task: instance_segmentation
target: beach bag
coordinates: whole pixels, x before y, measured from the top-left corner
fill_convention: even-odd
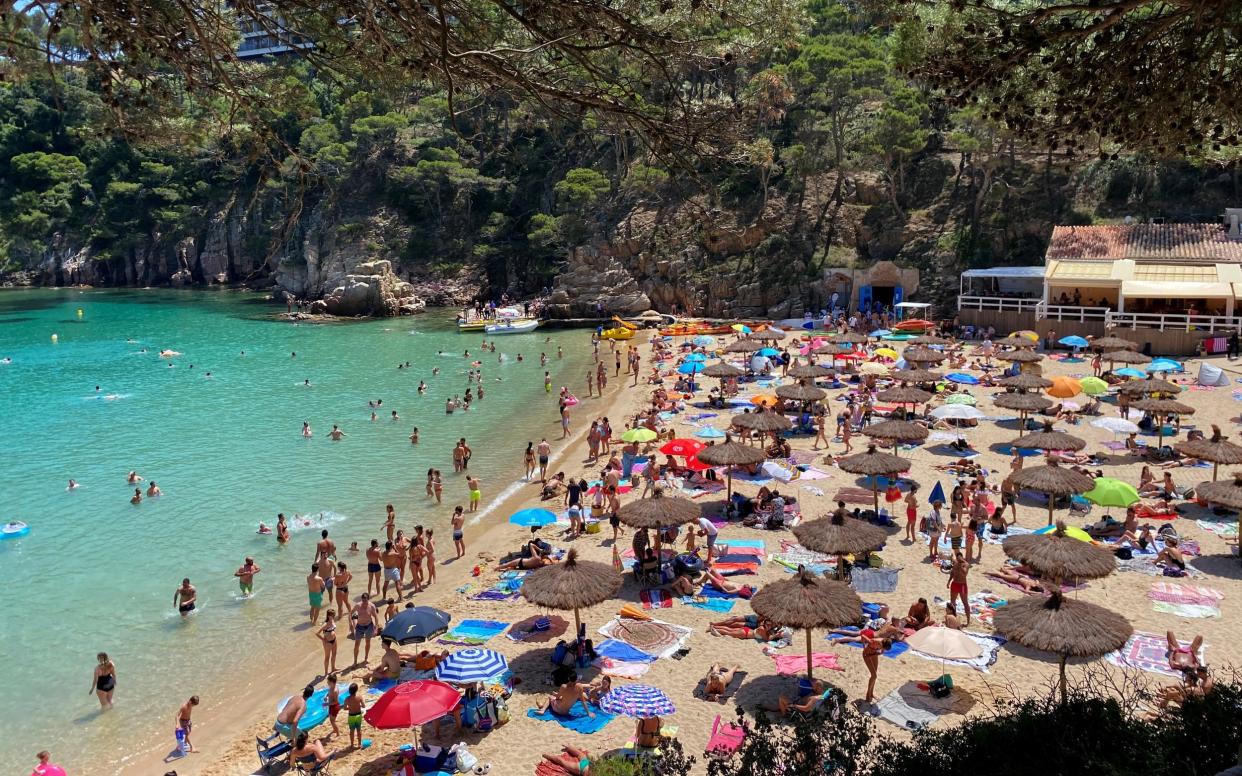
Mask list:
[[[1127,547],[1122,547],[1115,550],[1114,553],[1117,558],[1124,560],[1129,560],[1133,558],[1133,552],[1131,548]]]
[[[1186,576],[1186,572],[1180,569],[1169,567],[1165,567],[1163,570],[1163,575],[1167,577],[1181,577]]]
[[[487,732],[493,729],[496,723],[493,704],[489,695],[480,695],[480,703],[477,704],[477,712],[478,718],[474,729],[480,732]]]
[[[500,695],[496,695],[493,699],[493,703],[496,716],[496,723],[499,725],[507,723],[510,719],[510,714],[504,697]]]
[[[471,772],[474,767],[478,764],[478,759],[468,749],[466,743],[461,743],[456,746],[456,770],[459,772]]]

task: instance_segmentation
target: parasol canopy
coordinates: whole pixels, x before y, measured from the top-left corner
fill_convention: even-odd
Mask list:
[[[1139,410],[1161,416],[1169,414],[1180,415],[1195,414],[1195,408],[1171,399],[1148,398],[1134,402],[1130,406]],[[1163,446],[1164,423],[1163,417],[1159,417],[1156,424],[1158,436],[1158,445]]]
[[[1090,396],[1097,396],[1107,393],[1109,389],[1108,383],[1097,377],[1089,376],[1080,379],[1080,384],[1084,393]]]
[[[528,575],[520,589],[523,596],[533,604],[555,610],[573,610],[575,618],[575,634],[579,631],[580,621],[579,610],[611,599],[621,586],[622,577],[611,565],[599,562],[579,560],[576,549],[571,548],[563,562],[545,566]]]
[[[993,402],[995,406],[1007,409],[1016,410],[1023,414],[1041,411],[1053,406],[1054,402],[1036,394],[1010,393],[995,395]]]
[[[512,514],[509,519],[510,524],[526,527],[543,526],[552,524],[557,521],[557,515],[553,512],[549,510],[541,508],[527,508],[518,511]]]
[[[1032,348],[1037,344],[1037,340],[1032,340],[1025,337],[1019,337],[1012,334],[1007,337],[992,341],[994,345],[1002,347],[1027,348]]]
[[[1082,386],[1078,379],[1066,376],[1057,376],[1052,379],[1052,386],[1045,391],[1050,395],[1059,398],[1067,399],[1075,396],[1082,392]]]
[[[641,684],[628,684],[614,687],[599,700],[599,707],[607,713],[642,719],[665,716],[675,713],[676,709],[670,698],[658,688]]]
[[[1007,388],[1014,388],[1020,390],[1033,390],[1049,388],[1053,386],[1052,380],[1027,373],[1021,373],[1014,376],[998,379],[995,383],[999,386]]]
[[[833,370],[820,364],[800,364],[790,368],[787,373],[793,377],[800,379],[809,379],[829,377],[833,375]]]
[[[686,498],[667,495],[662,488],[657,488],[651,498],[638,499],[622,505],[618,512],[618,519],[626,525],[637,528],[662,528],[694,522],[701,517],[702,511],[699,504]]]
[[[731,424],[738,428],[767,433],[782,431],[792,428],[792,422],[782,414],[766,411],[758,411],[734,415],[731,419]]]
[[[896,475],[910,470],[912,462],[894,455],[878,452],[876,446],[872,443],[866,452],[853,455],[843,458],[838,462],[839,468],[848,473],[864,475],[872,478],[872,486],[875,511],[879,513],[878,500],[878,482],[876,478],[880,476]]]
[[[1043,356],[1031,350],[1021,349],[1015,350],[1003,353],[998,357],[1002,360],[1018,363],[1034,363],[1042,360]]]
[[[445,682],[464,683],[481,682],[504,673],[508,668],[508,662],[503,654],[489,649],[472,647],[456,651],[437,663],[434,674],[438,680]]]
[[[1084,493],[1083,497],[1092,503],[1100,506],[1126,508],[1140,501],[1141,499],[1136,489],[1128,483],[1115,478],[1105,477],[1095,478],[1095,485],[1093,489]]]
[[[446,632],[452,615],[441,610],[427,606],[418,606],[401,610],[385,624],[381,634],[381,638],[392,640],[402,645],[413,643],[424,643]]]
[[[866,436],[891,444],[895,447],[899,443],[920,442],[929,436],[928,430],[923,426],[909,421],[899,420],[887,420],[877,423],[868,425],[863,431]]]
[[[1067,534],[1067,525],[1062,521],[1057,521],[1055,530],[1042,534],[1029,534],[1010,536],[1003,541],[1002,548],[1007,556],[1016,560],[1033,570],[1041,576],[1058,581],[1099,579],[1116,572],[1116,560],[1111,551],[1103,549]]]
[[[844,583],[815,576],[800,566],[794,577],[766,585],[753,596],[750,603],[755,613],[782,625],[806,629],[806,653],[808,678],[812,675],[812,652],[811,631],[815,628],[835,628],[855,624],[859,621],[862,602],[858,595]]]
[[[1087,445],[1086,441],[1075,436],[1054,430],[1051,422],[1046,422],[1042,431],[1035,432],[1018,437],[1011,444],[1016,447],[1046,451],[1058,450],[1077,451],[1084,449]]]
[[[726,435],[725,443],[711,444],[694,456],[701,462],[713,466],[726,466],[727,486],[726,496],[731,498],[731,478],[733,466],[753,466],[763,463],[768,458],[761,449],[733,441]]]
[[[703,443],[696,440],[684,438],[676,438],[667,442],[659,448],[659,452],[666,455],[681,456],[692,456],[706,447]]]
[[[1146,394],[1150,393],[1175,394],[1184,391],[1181,386],[1159,378],[1147,378],[1126,382],[1119,389],[1129,394]]]
[[[813,551],[830,555],[852,555],[876,550],[885,543],[887,536],[883,529],[860,520],[833,516],[820,518],[802,523],[794,528],[794,535],[802,546]]]
[[[905,640],[910,648],[929,656],[947,660],[969,660],[979,657],[982,653],[982,646],[962,631],[942,626],[922,628]]]
[[[932,393],[913,387],[903,385],[888,389],[877,394],[877,399],[883,402],[890,402],[898,404],[918,404],[927,402],[933,397]]]
[[[1199,484],[1195,490],[1196,497],[1209,503],[1242,510],[1242,472],[1235,472],[1232,480],[1207,482]]]
[[[1138,425],[1130,421],[1122,418],[1102,417],[1092,421],[1090,425],[1094,427],[1105,429],[1115,434],[1120,433],[1136,433],[1139,429]]]
[[[1072,469],[1060,467],[1054,459],[1044,466],[1021,468],[1009,476],[1010,481],[1020,489],[1027,489],[1048,495],[1048,524],[1052,525],[1055,497],[1084,493],[1094,488],[1094,479]]]
[[[1138,350],[1139,346],[1138,343],[1115,337],[1102,337],[1104,338],[1095,339],[1090,342],[1091,349],[1102,352],[1111,351],[1115,351]]]
[[[951,404],[946,404],[932,410],[929,414],[937,419],[956,420],[978,420],[986,418],[986,414],[976,407],[961,403],[953,403]]]
[[[749,336],[753,339],[761,341],[778,341],[783,339],[787,336],[785,332],[775,328],[769,327],[753,333]]]
[[[1219,426],[1212,424],[1212,437],[1208,439],[1201,439],[1182,442],[1175,445],[1175,449],[1184,455],[1208,461],[1213,463],[1213,481],[1216,480],[1218,469],[1221,464],[1228,465],[1242,464],[1242,446],[1226,441],[1227,438],[1222,435]]]
[[[814,386],[802,385],[777,386],[775,393],[778,397],[789,400],[798,401],[819,401],[824,399],[828,396],[827,392]]]
[[[726,346],[723,350],[727,353],[751,353],[759,350],[764,347],[763,343],[750,338],[743,338],[735,341]]]
[[[723,362],[719,362],[703,368],[701,375],[712,378],[725,378],[740,377],[744,375],[744,371],[730,364]]]
[[[947,356],[943,352],[924,347],[917,347],[912,347],[906,348],[902,355],[903,359],[908,363],[914,364],[929,363],[939,363],[945,360]]]
[[[944,378],[942,374],[932,371],[924,369],[908,369],[894,371],[891,376],[895,379],[904,382],[925,384],[938,382]]]
[[[399,684],[386,691],[365,713],[365,719],[371,726],[381,729],[413,728],[439,718],[454,709],[462,697],[457,689],[441,681],[427,680],[416,680]]]
[[[952,344],[953,340],[935,335],[920,335],[908,340],[908,344],[915,345],[940,345],[940,346]]]
[[[832,342],[837,343],[860,344],[866,344],[869,340],[869,336],[855,332],[844,332],[846,333],[836,334],[831,336]]]
[[[640,427],[641,428],[632,428],[627,430],[621,435],[621,439],[626,442],[632,442],[643,443],[652,441],[658,437],[657,433],[649,429]]]
[[[1151,361],[1151,358],[1131,350],[1121,350],[1102,354],[1102,359],[1109,362],[1110,364],[1115,363],[1143,364]]]

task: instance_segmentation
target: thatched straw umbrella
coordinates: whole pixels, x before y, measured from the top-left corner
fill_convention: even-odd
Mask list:
[[[1086,441],[1078,437],[1053,430],[1052,422],[1045,422],[1043,430],[1018,437],[1011,444],[1016,447],[1046,451],[1060,450],[1079,451],[1086,447]]]
[[[890,375],[897,381],[919,384],[935,383],[943,379],[943,374],[920,368],[918,369],[896,370]]]
[[[1150,362],[1152,358],[1130,350],[1121,350],[1104,353],[1101,358],[1109,363],[1109,371],[1112,371],[1114,363],[1133,364],[1142,364]]]
[[[1010,481],[1019,488],[1033,490],[1048,495],[1048,525],[1053,524],[1053,511],[1056,497],[1085,493],[1094,487],[1093,479],[1074,470],[1060,467],[1054,460],[1045,465],[1020,469],[1009,476]]]
[[[908,345],[940,345],[940,346],[952,344],[954,340],[933,335],[919,335],[907,341]]]
[[[782,414],[757,408],[756,411],[733,416],[730,424],[737,428],[764,433],[774,433],[792,428],[792,422]]]
[[[731,343],[724,348],[724,352],[729,353],[751,353],[759,350],[765,347],[763,343],[751,338],[741,338]]]
[[[1217,481],[1200,483],[1195,490],[1195,496],[1207,502],[1235,509],[1242,509],[1242,472],[1235,472],[1231,481]]]
[[[992,341],[994,345],[1001,347],[1026,348],[1034,348],[1038,343],[1027,338],[1021,337],[1011,336]]]
[[[854,624],[859,621],[862,602],[858,595],[842,582],[817,577],[801,567],[793,578],[765,585],[749,602],[755,613],[782,625],[806,629],[807,676],[813,676],[811,631],[815,628],[836,628]]]
[[[832,369],[819,364],[799,364],[792,367],[788,370],[788,374],[798,379],[811,379],[831,377],[834,373]]]
[[[703,515],[699,504],[689,499],[666,495],[664,488],[655,488],[652,498],[639,499],[623,505],[618,512],[619,521],[629,526],[640,529],[649,528],[657,530],[655,546],[658,558],[660,553],[660,529],[668,527],[696,522]]]
[[[1052,533],[1010,536],[1003,541],[1002,546],[1006,555],[1029,567],[1040,575],[1058,582],[1065,580],[1086,580],[1103,578],[1116,571],[1116,558],[1111,552],[1067,535],[1065,521],[1057,521],[1057,529]]]
[[[833,343],[864,344],[868,342],[870,338],[867,335],[856,332],[846,332],[844,333],[832,335],[831,339]]]
[[[1182,387],[1174,383],[1158,378],[1148,378],[1139,380],[1132,380],[1121,385],[1120,390],[1130,394],[1177,394],[1183,391]]]
[[[700,374],[707,377],[725,379],[744,376],[744,371],[730,364],[723,362],[718,362],[705,367]]]
[[[1095,604],[1065,598],[1057,587],[1050,597],[1026,596],[998,609],[994,617],[995,630],[1007,638],[1036,650],[1053,653],[1059,656],[1061,702],[1065,703],[1067,695],[1065,668],[1068,657],[1097,657],[1122,648],[1133,633],[1133,628],[1123,616]]]
[[[1053,406],[1054,402],[1036,394],[1012,393],[1003,393],[993,397],[993,405],[1006,409],[1017,410],[1020,414],[1020,418],[1024,428],[1028,414],[1034,412],[1038,412]]]
[[[1180,416],[1194,414],[1196,408],[1171,399],[1150,398],[1131,403],[1131,407],[1160,416],[1171,414],[1178,416],[1178,423],[1180,427]],[[1163,446],[1163,417],[1157,417],[1158,429],[1158,445]]]
[[[888,420],[865,427],[862,432],[869,437],[887,443],[891,443],[895,451],[898,444],[904,442],[920,442],[929,436],[928,428],[912,422],[901,420]]]
[[[1138,343],[1115,337],[1105,337],[1091,340],[1090,349],[1098,352],[1115,351],[1123,351],[1127,350],[1136,351],[1139,347]]]
[[[1051,387],[1055,384],[1049,379],[1026,373],[1021,373],[1014,376],[1002,378],[996,381],[997,385],[1008,388],[1014,388],[1020,390],[1041,390]]]
[[[927,402],[933,398],[933,394],[918,388],[902,385],[898,387],[890,388],[877,394],[877,400],[899,404],[919,404]]]
[[[528,575],[520,589],[523,596],[537,606],[563,611],[572,609],[575,619],[575,634],[581,630],[580,609],[596,605],[612,598],[622,585],[622,576],[609,564],[592,561],[578,560],[576,549],[570,549],[565,561],[540,568]]]
[[[767,342],[774,342],[784,339],[787,335],[782,331],[770,328],[766,328],[752,333],[750,337],[755,340]]]
[[[731,474],[733,466],[747,466],[761,464],[768,458],[763,451],[747,445],[732,441],[727,435],[725,442],[718,444],[710,444],[696,454],[698,460],[711,466],[725,466],[727,477],[727,497],[731,499]]]
[[[925,347],[911,347],[905,349],[902,354],[902,358],[908,363],[913,364],[938,363],[943,361],[948,357],[942,352]]]
[[[896,475],[910,470],[912,463],[908,460],[886,453],[878,452],[875,444],[870,444],[866,452],[853,455],[841,459],[838,463],[839,468],[848,473],[868,476],[871,480],[873,493],[874,509],[878,516],[879,511],[878,504],[878,476]]]
[[[795,384],[797,385],[779,386],[776,388],[775,393],[779,398],[795,401],[807,402],[824,400],[828,395],[827,392],[814,386]]]
[[[1213,483],[1217,480],[1219,464],[1232,465],[1242,464],[1242,446],[1226,441],[1227,437],[1222,435],[1219,426],[1212,424],[1212,435],[1210,439],[1201,439],[1179,443],[1174,446],[1176,450],[1184,455],[1208,461],[1213,463]]]
[[[1035,363],[1042,360],[1043,356],[1031,350],[1019,349],[1000,354],[998,358],[1002,360],[1018,363]]]
[[[885,543],[887,536],[881,528],[857,519],[847,518],[842,514],[834,512],[831,516],[810,521],[795,527],[794,532],[797,539],[803,546],[813,551],[837,556],[837,578],[842,579],[844,575],[843,555],[856,555],[876,550]]]

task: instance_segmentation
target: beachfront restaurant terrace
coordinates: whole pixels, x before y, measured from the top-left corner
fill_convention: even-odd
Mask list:
[[[1056,330],[1063,334],[1100,335],[1109,330],[1135,330],[1129,337],[1151,341],[1153,348],[1166,353],[1191,353],[1205,340],[1210,353],[1229,332],[1242,332],[1242,317],[1238,302],[1242,295],[1242,208],[1226,210],[1226,224],[1135,224],[1108,226],[1055,227],[1043,267],[1001,267],[966,270],[961,279],[958,307],[961,323],[1007,330]]]

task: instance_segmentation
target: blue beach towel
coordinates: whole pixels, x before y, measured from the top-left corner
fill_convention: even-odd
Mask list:
[[[901,642],[894,642],[890,648],[881,655],[890,658],[895,658],[906,652],[909,648],[908,644],[903,641]],[[842,642],[835,638],[831,634],[825,638],[831,642],[841,644],[851,647],[862,648],[863,644],[856,642]],[[858,628],[850,628],[848,629],[857,632]]]
[[[634,647],[626,642],[614,639],[607,639],[596,646],[596,652],[601,656],[624,662],[630,662],[653,663],[657,658]]]
[[[719,539],[720,543],[733,547],[744,547],[765,549],[765,540],[761,539]]]
[[[480,645],[503,632],[512,623],[484,620],[473,620],[469,619],[462,621],[440,638],[438,643],[460,645]]]
[[[549,709],[541,714],[535,709],[528,709],[527,716],[531,718],[543,721],[555,721],[565,728],[581,734],[593,734],[603,729],[616,716],[604,712],[594,705],[589,708],[595,717],[587,717],[587,709],[580,700],[571,708],[569,716],[562,716],[554,713]]]
[[[691,596],[685,596],[681,600],[684,604],[715,612],[726,613],[731,611],[734,604],[734,600],[717,598],[704,598],[704,600],[699,600],[695,597]]]

